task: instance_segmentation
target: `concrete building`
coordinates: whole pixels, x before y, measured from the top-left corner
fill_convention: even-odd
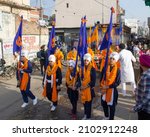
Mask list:
[[[131,33],[133,33],[138,34],[139,20],[137,19],[125,19],[125,25],[126,25],[131,28]]]
[[[101,29],[103,34],[102,35],[104,34],[106,30],[110,20],[110,16],[111,12],[110,10],[113,6],[115,10],[115,14],[113,16],[113,21],[114,27],[112,31],[113,39],[113,44],[115,44],[115,28],[120,25],[119,24],[121,16],[125,14],[125,11],[121,8],[119,4],[119,0],[63,0],[65,1],[58,0],[54,0],[55,4],[55,6],[53,10],[53,15],[55,15],[56,19],[56,34],[59,36],[60,40],[64,41],[67,45],[72,45],[72,42],[73,40],[78,38],[79,34],[79,29],[81,21],[81,19],[85,14],[87,18],[87,30],[96,23],[99,22],[100,26],[102,26],[103,27],[98,29]],[[127,28],[128,30],[124,30],[123,28],[124,33],[122,33],[127,35],[122,37],[124,38],[122,39],[127,40],[128,38],[128,32],[130,33],[128,27],[125,27],[125,29]]]
[[[30,6],[30,0],[0,0],[0,57],[3,57],[6,61],[7,64],[11,64],[13,61],[13,56],[12,52],[13,42],[15,36],[20,22],[20,16],[23,15],[23,37],[22,42],[23,40],[23,45],[25,48],[25,49],[29,51],[29,57],[32,58],[36,56],[36,52],[39,50],[41,45],[43,44],[47,44],[48,42],[48,34],[49,36],[48,29],[45,27],[40,27],[38,22],[40,17],[39,10]]]
[[[56,16],[56,26],[59,28],[76,28],[80,26],[80,22],[82,17],[86,15],[87,19],[87,27],[94,26],[92,25],[98,21],[102,24],[107,24],[109,23],[110,15],[110,8],[113,7],[114,7],[115,11],[117,11],[117,8],[118,0],[66,0],[63,2],[60,0],[54,0],[55,2],[55,6],[53,12]],[[116,23],[117,21],[117,12],[115,12],[115,14],[113,18],[113,23]]]

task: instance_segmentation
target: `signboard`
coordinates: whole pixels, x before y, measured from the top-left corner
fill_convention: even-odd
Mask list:
[[[39,36],[37,35],[23,35],[22,39],[23,45],[23,49],[28,51],[29,53],[29,59],[31,60],[36,57],[37,50],[38,52],[39,50]]]

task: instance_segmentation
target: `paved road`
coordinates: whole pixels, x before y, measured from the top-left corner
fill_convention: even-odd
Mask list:
[[[34,94],[38,97],[38,104],[35,106],[32,105],[32,101],[30,99],[29,106],[25,108],[21,108],[22,100],[21,95],[18,88],[16,88],[16,82],[15,78],[14,78],[10,80],[5,80],[0,78],[0,119],[3,120],[3,119],[10,120],[22,120],[26,119],[31,120],[53,120],[57,119],[62,120],[70,120],[71,118],[68,112],[70,112],[71,106],[68,99],[66,92],[66,88],[62,86],[62,90],[59,94],[59,104],[56,111],[54,112],[50,112],[50,105],[47,99],[41,96],[42,90],[41,84],[42,78],[38,73],[33,75],[32,76],[32,84],[31,89]],[[129,111],[135,103],[134,98],[130,96],[130,91],[128,91],[128,96],[124,97],[119,93],[119,99],[117,107],[115,119],[118,120],[133,120],[137,119],[137,117],[136,113],[132,113]],[[100,104],[100,93],[98,92],[98,88],[96,88],[96,97],[93,101],[93,104],[92,119],[97,120],[101,120],[103,117],[103,112],[102,108]],[[81,119],[83,116],[83,106],[80,102],[80,99],[78,102],[78,119]],[[64,84],[65,82],[63,78],[63,80],[63,85],[66,85]],[[129,86],[128,85],[128,90],[130,90]]]

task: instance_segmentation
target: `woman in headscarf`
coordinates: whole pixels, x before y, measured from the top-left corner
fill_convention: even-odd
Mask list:
[[[79,79],[79,72],[78,68],[74,68],[76,67],[75,65],[75,61],[73,60],[69,60],[68,65],[68,67],[66,73],[66,85],[67,89],[68,97],[72,106],[71,115],[73,119],[77,119],[76,112],[77,112],[77,108],[78,94],[78,89],[80,85],[78,84],[80,84]],[[74,69],[76,69],[76,72],[74,72]]]
[[[56,107],[57,107],[58,97],[58,91],[60,91],[60,86],[62,82],[62,75],[61,70],[57,64],[56,63],[56,57],[54,55],[50,55],[49,58],[49,63],[46,70],[44,82],[44,87],[43,96],[48,98],[48,99],[51,103],[51,111],[55,111]]]
[[[146,54],[142,54],[144,55],[141,55],[139,59],[140,61],[140,65],[142,73],[136,89],[135,91],[136,97],[136,104],[133,111],[138,112],[138,119],[141,120],[150,120],[150,55]]]
[[[106,72],[106,77],[104,76],[105,74],[103,72],[105,70],[102,70],[102,76],[101,74],[100,81],[100,89],[102,93],[101,99],[101,103],[103,107],[105,117],[103,118],[106,120],[112,120],[114,119],[115,111],[117,103],[118,97],[118,92],[117,88],[119,85],[121,81],[120,78],[120,71],[117,66],[117,62],[119,58],[119,54],[116,52],[114,52],[110,54],[110,61],[108,66]]]

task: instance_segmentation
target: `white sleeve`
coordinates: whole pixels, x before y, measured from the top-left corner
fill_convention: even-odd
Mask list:
[[[131,54],[131,60],[134,62],[136,62],[136,58],[134,57],[132,53]]]

